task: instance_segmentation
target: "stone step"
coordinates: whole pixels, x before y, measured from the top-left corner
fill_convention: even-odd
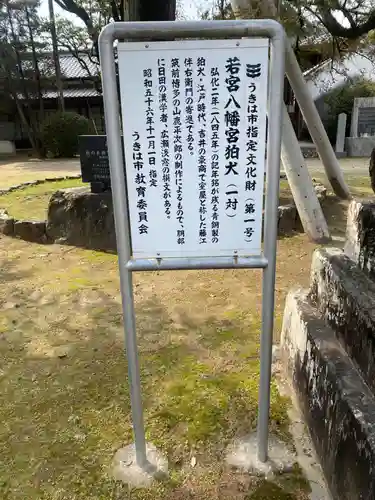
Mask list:
[[[349,355],[361,372],[366,382],[375,395],[375,283],[353,263],[340,249],[317,249],[313,255],[310,289],[310,297],[323,317],[333,330]]]
[[[318,311],[308,302],[308,291],[295,290],[290,292],[287,298],[284,316],[281,346],[281,354],[293,383],[304,417],[309,429],[328,484],[334,500],[375,499],[375,402],[374,397],[351,360],[337,339],[332,329],[321,319]]]
[[[375,281],[375,200],[352,200],[349,206],[348,211],[346,235],[346,242],[344,250],[347,255],[363,270]]]

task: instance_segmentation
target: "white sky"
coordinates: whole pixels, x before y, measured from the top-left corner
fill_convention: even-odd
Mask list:
[[[212,0],[181,0],[180,3],[182,6],[181,13],[184,19],[200,19],[199,12],[212,7]],[[62,16],[72,21],[79,25],[83,24],[78,17],[62,9],[54,2],[54,10],[56,16]],[[48,17],[48,0],[42,0],[41,2],[40,13],[43,17]],[[349,24],[342,14],[343,13],[335,11],[334,14],[340,23],[344,25],[345,27],[349,27]]]
[[[199,6],[204,7],[207,5],[209,7],[211,3],[209,0],[181,0],[183,13],[184,18],[189,19],[198,19]],[[54,8],[55,16],[62,16],[68,19],[77,24],[82,24],[78,17],[73,14],[69,13],[62,9],[54,2]],[[41,2],[40,13],[43,17],[48,17],[48,0],[42,0]]]

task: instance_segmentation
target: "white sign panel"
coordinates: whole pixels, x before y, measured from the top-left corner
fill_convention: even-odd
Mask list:
[[[118,47],[120,90],[133,257],[137,258],[252,255],[261,253],[261,241],[265,158],[268,73],[268,39],[262,39],[180,41],[176,42],[120,43]]]

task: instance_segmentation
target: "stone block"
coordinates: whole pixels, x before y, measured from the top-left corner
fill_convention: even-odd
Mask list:
[[[373,395],[365,383],[333,332],[320,318],[317,310],[309,303],[306,292],[299,290],[290,292],[287,298],[283,323],[281,356],[285,367],[292,380],[302,411],[329,487],[334,500],[375,499],[375,403]]]
[[[294,231],[298,228],[299,218],[296,207],[293,203],[288,205],[282,205],[278,207],[278,234],[283,235],[290,233]]]
[[[352,200],[349,206],[348,211],[346,235],[346,242],[344,250],[347,255],[364,271],[373,279],[375,279],[375,200]]]
[[[47,234],[50,239],[58,243],[83,247],[97,250],[112,251],[116,251],[116,241],[114,223],[112,197],[111,193],[106,192],[102,193],[91,193],[87,186],[56,191],[52,196],[49,205],[48,211]]]
[[[23,187],[27,187],[37,185],[37,182],[35,181],[25,181],[27,182],[23,182],[22,185]]]
[[[74,174],[65,176],[64,178],[68,180],[76,179],[80,179],[82,176],[82,174],[80,173],[76,174]]]
[[[13,141],[5,140],[0,140],[0,155],[14,155],[16,154],[16,150],[15,145]]]
[[[349,157],[363,157],[370,158],[371,153],[375,145],[375,136],[370,136],[366,137],[350,137],[346,138],[346,148]]]
[[[335,249],[319,249],[314,252],[312,267],[310,297],[323,317],[335,332],[348,354],[357,366],[366,382],[375,394],[375,283],[366,276],[342,251]]]
[[[321,203],[327,198],[327,189],[323,184],[317,183],[315,184],[314,185],[314,189],[318,199]]]
[[[14,231],[14,218],[11,217],[6,210],[0,209],[0,233],[6,235],[13,235]]]
[[[14,224],[14,236],[18,237],[24,240],[37,243],[47,243],[46,228],[46,221],[31,221],[23,220],[21,221],[16,221]]]

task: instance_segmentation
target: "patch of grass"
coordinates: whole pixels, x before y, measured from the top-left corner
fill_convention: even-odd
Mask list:
[[[246,496],[246,500],[296,500],[297,497],[289,493],[284,491],[281,487],[272,482],[264,481],[256,490],[256,491]]]
[[[304,476],[302,471],[298,464],[295,464],[290,472],[276,475],[272,481],[266,480],[263,479],[244,499],[249,500],[308,500],[309,496],[308,495],[311,491],[310,485]]]
[[[18,219],[39,220],[45,220],[46,218],[49,200],[52,194],[59,189],[64,189],[74,187],[83,186],[82,182],[78,179],[73,179],[55,182],[50,182],[33,186],[1,196],[0,199],[0,208],[6,209],[11,216]]]

